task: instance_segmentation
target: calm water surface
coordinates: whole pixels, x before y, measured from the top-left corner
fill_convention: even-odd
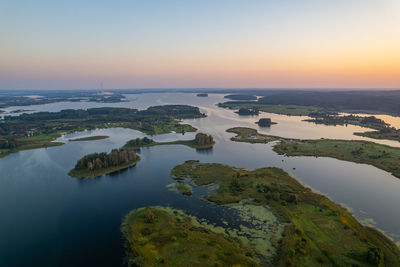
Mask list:
[[[129,139],[146,136],[140,132],[128,129],[102,129],[72,134],[59,139],[66,142],[64,146],[18,152],[0,160],[0,266],[85,266],[89,265],[106,266],[120,266],[124,255],[123,242],[120,231],[121,220],[132,209],[149,205],[167,205],[182,209],[189,213],[209,220],[218,224],[220,219],[232,217],[231,213],[223,208],[207,204],[194,197],[183,196],[167,190],[165,186],[173,181],[168,174],[174,166],[190,159],[197,159],[203,162],[218,162],[251,169],[268,166],[281,167],[315,190],[325,194],[335,201],[349,207],[358,219],[383,230],[397,241],[400,241],[400,214],[398,206],[400,202],[400,180],[385,172],[371,166],[346,162],[328,158],[300,157],[282,157],[273,152],[271,144],[256,144],[236,143],[229,140],[233,135],[224,131],[232,126],[259,127],[254,123],[259,117],[241,117],[229,110],[217,108],[214,104],[224,101],[223,95],[211,95],[207,98],[200,98],[192,94],[143,94],[139,95],[127,95],[129,102],[112,104],[92,103],[57,103],[23,108],[38,111],[57,111],[67,108],[83,108],[105,106],[121,106],[143,109],[153,105],[174,104],[194,104],[208,114],[207,118],[184,121],[212,135],[217,142],[212,151],[202,152],[183,146],[165,146],[146,148],[139,151],[142,159],[137,166],[121,173],[88,180],[77,180],[66,175],[78,159],[88,153],[107,151],[121,146]],[[259,129],[263,133],[295,138],[317,138],[368,139],[351,135],[356,131],[364,131],[368,129],[352,126],[326,126],[303,122],[303,118],[263,113],[260,117],[270,117],[278,124],[269,129]],[[192,139],[195,133],[179,134],[175,133],[151,137],[159,142],[180,139]],[[83,137],[92,135],[110,135],[109,139],[86,142],[68,142],[68,138]],[[399,146],[397,142],[381,141],[388,144]]]

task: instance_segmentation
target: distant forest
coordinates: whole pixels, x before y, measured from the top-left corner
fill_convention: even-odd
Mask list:
[[[400,91],[396,90],[397,91],[332,91],[328,92],[304,91],[292,91],[276,92],[273,94],[265,96],[252,103],[275,105],[290,105],[313,106],[326,109],[338,111],[361,112],[374,112],[395,115],[400,115]]]

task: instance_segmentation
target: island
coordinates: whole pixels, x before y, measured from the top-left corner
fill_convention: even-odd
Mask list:
[[[278,124],[276,122],[272,122],[270,118],[261,118],[261,120],[260,118],[258,122],[255,123],[257,124],[261,127],[269,127],[274,124]]]
[[[253,208],[255,216],[261,216],[260,212],[266,213],[265,218],[275,216],[278,221],[261,234],[257,232],[245,232],[251,238],[253,234],[263,238],[249,243],[256,251],[253,258],[257,260],[260,265],[287,266],[396,266],[400,265],[400,251],[396,244],[379,231],[369,227],[361,225],[347,210],[324,196],[316,193],[304,186],[283,170],[275,167],[270,167],[253,170],[242,169],[215,163],[202,163],[191,160],[175,167],[171,171],[171,177],[178,181],[189,179],[199,186],[217,185],[215,190],[211,192],[205,197],[206,201],[219,205],[238,207],[238,205],[247,210]],[[269,257],[261,243],[269,240],[276,240],[272,244],[276,249]],[[172,235],[167,235],[164,240],[169,240],[173,239]],[[281,234],[275,230],[283,227]],[[154,234],[158,235],[160,230],[157,230]],[[155,244],[155,248],[161,248]]]
[[[109,138],[109,136],[89,136],[91,137],[86,137],[73,139],[69,139],[69,141],[87,141],[100,140]]]
[[[233,100],[243,100],[248,101],[253,100],[257,100],[257,96],[253,95],[241,94],[229,94],[231,95],[227,95],[223,97],[226,98]]]
[[[184,145],[197,149],[208,149],[212,148],[215,143],[212,136],[202,133],[197,133],[194,140],[179,140],[168,142],[156,142],[150,138],[146,137],[142,138],[137,138],[129,141],[125,144],[123,148],[128,149],[138,149],[142,147],[147,147],[161,145]]]
[[[231,138],[232,141],[254,143],[267,143],[273,141],[281,141],[274,145],[273,150],[279,154],[290,156],[314,156],[329,157],[352,162],[367,164],[371,165],[388,172],[400,179],[400,148],[383,145],[368,141],[319,139],[315,140],[303,140],[286,138],[275,136],[259,134],[256,129],[241,127],[234,127],[226,131],[238,134]]]
[[[95,153],[87,155],[78,160],[75,166],[68,174],[73,177],[78,178],[89,178],[98,177],[103,175],[117,172],[133,167],[140,161],[140,157],[133,150],[121,149],[114,149],[109,153],[104,152],[100,153]]]
[[[208,97],[208,94],[206,93],[199,93],[198,92],[197,97]]]
[[[253,259],[254,249],[237,238],[231,237],[226,234],[216,231],[212,225],[207,225],[201,224],[195,217],[190,216],[179,210],[163,207],[147,207],[131,211],[124,219],[121,228],[125,242],[126,252],[126,259],[128,266],[237,266],[261,266]]]
[[[236,113],[240,115],[246,116],[250,115],[254,116],[252,115],[259,115],[259,111],[260,110],[256,109],[240,108]]]
[[[4,120],[0,120],[0,157],[3,157],[11,153],[27,149],[39,148],[63,144],[51,142],[59,137],[66,134],[79,131],[96,129],[101,128],[110,128],[121,127],[135,129],[151,135],[175,132],[183,133],[188,132],[195,132],[197,129],[187,124],[180,124],[180,119],[201,118],[207,116],[200,112],[199,108],[186,105],[165,105],[163,106],[153,106],[145,110],[141,110],[125,108],[93,108],[85,110],[63,110],[59,112],[40,112],[29,114],[22,114],[18,116],[5,116]]]
[[[266,143],[274,141],[281,140],[281,138],[279,137],[268,135],[261,134],[255,129],[244,127],[232,127],[234,128],[227,129],[226,132],[233,133],[237,135],[231,138],[232,141],[240,142],[255,143]]]

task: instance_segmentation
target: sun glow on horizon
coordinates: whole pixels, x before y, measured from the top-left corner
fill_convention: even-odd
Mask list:
[[[95,88],[102,79],[110,88],[193,87],[257,87],[334,88],[400,88],[400,3],[395,0],[372,1],[340,0],[335,4],[313,0],[299,2],[278,3],[271,1],[257,1],[250,3],[235,1],[226,4],[209,1],[180,4],[174,1],[168,4],[154,1],[145,4],[119,1],[115,4],[102,3],[97,5],[87,2],[70,1],[59,6],[42,1],[35,5],[5,1],[0,19],[0,33],[3,39],[0,45],[0,89],[50,89]]]

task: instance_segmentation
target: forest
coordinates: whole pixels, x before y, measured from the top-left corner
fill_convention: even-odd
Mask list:
[[[133,150],[117,149],[113,149],[109,154],[104,152],[100,153],[95,153],[87,155],[82,158],[77,162],[75,166],[75,170],[90,170],[90,171],[122,165],[136,160],[137,156]]]

